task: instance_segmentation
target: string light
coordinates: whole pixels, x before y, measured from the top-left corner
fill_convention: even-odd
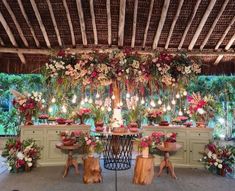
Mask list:
[[[145,102],[144,98],[141,99],[141,104],[144,104]]]
[[[83,99],[81,101],[81,105],[85,105],[83,104],[85,103]]]
[[[155,103],[154,100],[151,100],[150,103],[151,106],[154,107],[157,105]]]
[[[72,103],[76,103],[77,96],[75,94],[72,99]]]
[[[84,100],[85,103],[88,102],[88,98],[86,96]]]
[[[166,112],[167,111],[165,105],[163,107],[163,112]]]
[[[50,106],[48,110],[50,113],[53,112],[53,108],[51,107]]]
[[[159,105],[163,104],[162,103],[161,99],[159,99],[158,102]]]
[[[97,91],[96,98],[96,99],[100,98],[100,96],[98,92]]]
[[[137,95],[135,98],[137,102],[139,101],[139,97]]]
[[[121,106],[123,106],[123,102],[122,101],[118,104]]]
[[[102,106],[101,109],[103,111],[106,109]]]
[[[63,113],[66,113],[67,111],[67,109],[65,105],[64,104],[61,108]]]
[[[89,104],[90,102],[90,105],[93,101],[91,97],[88,101]]]
[[[126,98],[130,98],[130,94],[128,92],[126,95]]]
[[[57,100],[53,97],[51,101],[53,103],[57,102],[55,101]]]
[[[171,101],[172,105],[175,105],[176,103],[175,99],[174,99]]]
[[[180,97],[179,93],[177,93],[176,96],[177,99],[181,98]]]
[[[171,106],[169,104],[166,109],[169,111],[171,110]]]
[[[183,112],[180,110],[179,112],[179,116],[183,116]]]
[[[112,95],[111,99],[114,100],[115,99],[115,95]]]
[[[187,95],[187,91],[184,91],[183,94],[185,97]]]

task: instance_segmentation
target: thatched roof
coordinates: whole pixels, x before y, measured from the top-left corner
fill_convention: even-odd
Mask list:
[[[206,65],[203,69],[204,74],[235,73],[235,55],[234,51],[235,29],[235,0],[16,0],[0,0],[0,72],[17,73],[28,73],[37,72],[40,67],[46,62],[51,49],[57,49],[70,47],[79,50],[83,48],[89,49],[94,48],[113,48],[117,47],[121,48],[128,47],[139,50],[167,50],[171,52],[186,51],[193,56],[199,56]]]

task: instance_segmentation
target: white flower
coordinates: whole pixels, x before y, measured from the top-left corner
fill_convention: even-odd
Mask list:
[[[30,167],[32,166],[32,162],[28,162],[27,164],[29,168]]]
[[[22,152],[18,152],[17,154],[17,158],[21,160],[25,159],[24,158],[24,154]]]
[[[216,154],[212,154],[212,158],[215,159],[217,158],[217,155]]]
[[[200,108],[197,110],[200,115],[201,113],[201,115],[205,113],[205,112],[206,111],[201,108]]]
[[[206,155],[205,157],[204,155],[204,159],[207,159]]]
[[[218,164],[218,162],[215,162],[214,165],[217,166]]]
[[[212,152],[210,150],[207,154],[208,158],[211,158],[212,156]]]
[[[223,165],[222,167],[222,164],[218,164],[218,168],[221,169],[222,169]]]

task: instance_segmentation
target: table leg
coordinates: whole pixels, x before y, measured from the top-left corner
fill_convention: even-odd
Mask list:
[[[73,165],[75,169],[75,174],[76,174],[80,173],[78,171],[78,165],[76,160],[74,159],[73,158],[73,152],[74,151],[70,150],[68,152],[68,157],[66,163],[64,172],[63,177],[63,178],[66,177],[69,171],[70,166],[71,166]]]

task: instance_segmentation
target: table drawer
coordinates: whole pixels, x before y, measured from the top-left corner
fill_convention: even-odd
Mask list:
[[[22,132],[25,136],[30,135],[39,135],[37,136],[43,135],[43,130],[38,129],[34,130],[32,129],[28,129],[30,130],[23,130]]]
[[[189,135],[190,137],[195,138],[206,138],[210,139],[211,137],[211,133],[210,132],[206,132],[196,131],[194,132],[190,132]]]
[[[47,130],[47,134],[50,135],[58,135],[62,132],[66,130],[65,129],[61,129],[57,128],[59,129],[51,129]]]

